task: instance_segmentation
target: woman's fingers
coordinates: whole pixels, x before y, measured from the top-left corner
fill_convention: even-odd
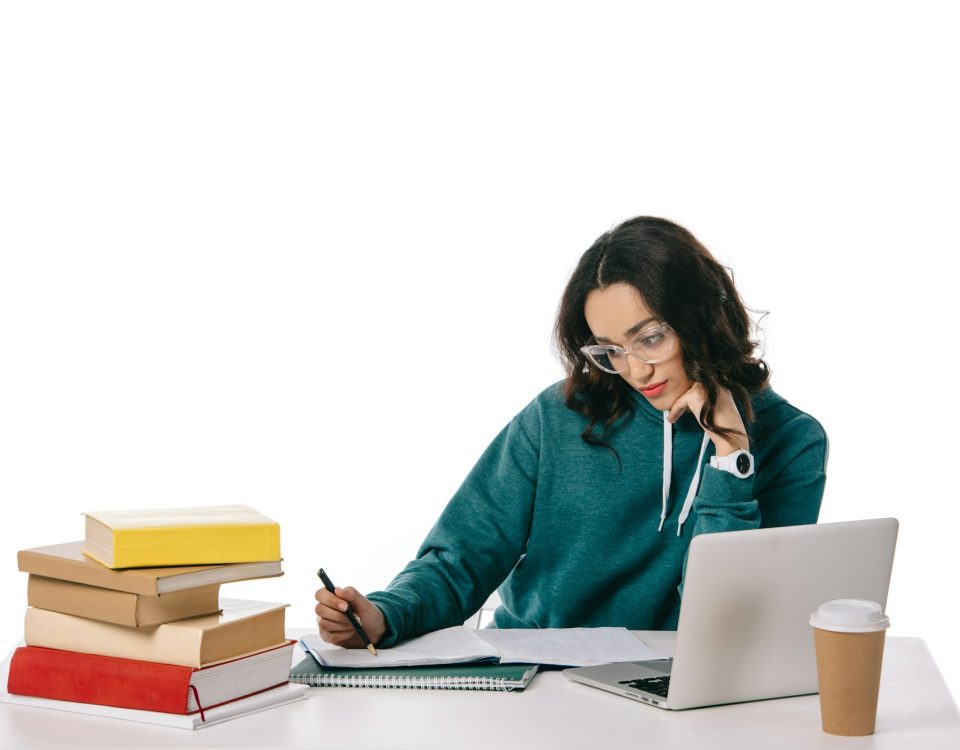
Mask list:
[[[382,612],[364,596],[351,587],[338,588],[334,594],[324,589],[316,590],[315,597],[317,603],[315,610],[319,634],[325,641],[349,648],[363,648],[364,644],[345,613],[349,609],[360,623],[371,642],[375,644],[381,639],[386,629]]]
[[[685,412],[689,411],[699,420],[706,399],[706,395],[702,385],[699,383],[694,383],[692,387],[679,397],[669,411],[667,418],[671,423],[676,422]]]

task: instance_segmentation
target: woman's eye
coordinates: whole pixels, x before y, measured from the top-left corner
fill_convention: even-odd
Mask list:
[[[638,340],[640,345],[646,348],[652,348],[660,344],[664,337],[662,333],[658,332]]]

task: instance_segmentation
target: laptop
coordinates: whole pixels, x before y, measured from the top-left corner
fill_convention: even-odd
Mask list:
[[[895,518],[854,521],[696,535],[690,545],[673,659],[644,662],[625,662],[563,670],[564,675],[572,680],[619,694],[646,704],[673,710],[817,693],[814,641],[808,617],[822,603],[831,599],[850,598],[873,600],[885,608],[899,524]]]

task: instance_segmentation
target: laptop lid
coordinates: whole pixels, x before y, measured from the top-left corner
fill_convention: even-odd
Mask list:
[[[781,697],[818,692],[814,648],[809,616],[822,602],[843,597],[878,601],[885,609],[899,524],[895,518],[886,518],[697,535],[690,544],[668,698],[669,707],[675,709]]]

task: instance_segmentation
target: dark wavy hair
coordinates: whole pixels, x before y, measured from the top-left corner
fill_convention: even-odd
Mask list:
[[[593,340],[583,311],[588,293],[620,282],[634,287],[653,314],[670,325],[681,343],[683,362],[688,378],[703,385],[707,398],[700,420],[703,429],[727,436],[735,431],[717,427],[713,420],[721,387],[728,389],[743,408],[747,425],[753,416],[749,394],[758,392],[769,382],[769,366],[755,354],[757,343],[751,339],[751,321],[729,273],[689,231],[665,218],[639,217],[628,220],[600,236],[581,258],[566,287],[558,311],[554,335],[566,373],[565,398],[568,407],[591,418],[581,437],[587,444],[611,447],[593,433],[598,421],[603,425],[604,434],[633,409],[633,389],[618,375],[606,373],[589,364],[579,349]]]

